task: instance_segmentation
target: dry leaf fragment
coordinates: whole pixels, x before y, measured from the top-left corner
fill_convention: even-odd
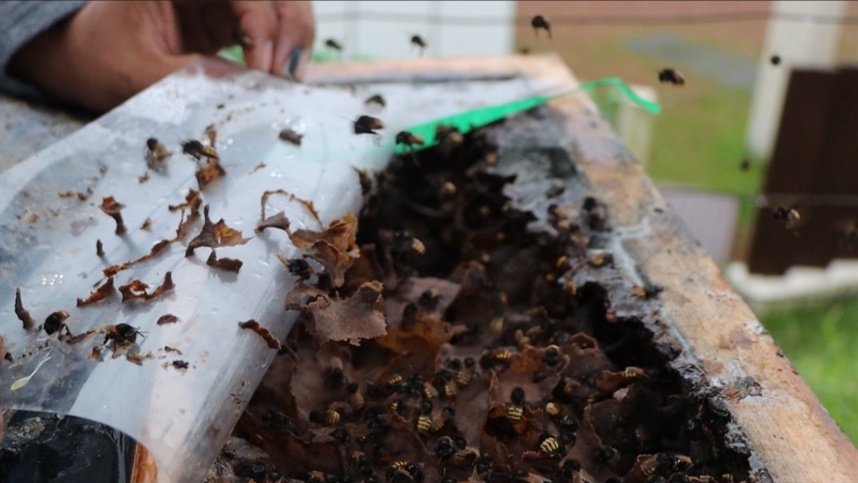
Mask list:
[[[205,187],[214,181],[226,175],[226,172],[219,163],[216,158],[212,158],[195,173],[195,174],[200,190],[205,189]]]
[[[239,322],[238,325],[243,329],[251,330],[260,336],[267,344],[269,348],[273,349],[280,350],[281,346],[280,342],[273,336],[269,330],[263,327],[254,319],[243,322]]]
[[[287,128],[282,130],[279,134],[279,139],[288,142],[297,146],[301,146],[303,135],[292,129]]]
[[[113,196],[103,198],[102,204],[100,206],[101,211],[110,216],[115,220],[117,226],[116,227],[115,234],[120,236],[126,233],[127,229],[124,224],[121,213],[121,210],[126,206],[116,201]]]
[[[105,299],[112,295],[115,291],[114,282],[113,277],[109,277],[105,283],[100,286],[85,299],[78,298],[76,306],[81,307],[89,305]]]
[[[178,322],[178,317],[172,314],[166,314],[159,317],[156,323],[157,325],[161,325],[170,324]]]
[[[261,219],[265,220],[265,206],[269,197],[275,194],[279,194],[288,196],[290,200],[297,201],[305,207],[319,224],[321,226],[323,226],[318,213],[313,204],[312,201],[306,200],[296,196],[285,190],[279,189],[277,190],[265,191],[262,196],[260,201],[261,203]]]
[[[222,258],[218,259],[215,250],[212,250],[206,262],[207,265],[220,270],[236,273],[238,273],[243,263],[241,260],[230,258]]]
[[[192,213],[198,213],[203,200],[200,191],[189,189],[189,191],[185,198],[185,202],[175,205],[169,205],[168,207],[169,211],[178,211],[188,209],[190,209]]]
[[[376,338],[386,334],[386,325],[381,282],[373,281],[362,284],[353,295],[344,299],[333,299],[323,292],[299,283],[286,297],[286,310],[298,309],[311,316],[308,329],[314,336],[319,345],[328,341],[347,341],[351,344],[358,345],[360,340]]]
[[[124,303],[133,300],[141,299],[146,300],[151,300],[162,295],[175,287],[171,275],[171,271],[165,274],[164,282],[151,293],[145,292],[150,286],[138,280],[133,280],[128,284],[119,287],[119,291],[123,294],[122,302]]]
[[[260,223],[256,228],[256,232],[260,233],[267,228],[275,228],[283,230],[289,234],[290,222],[283,211],[277,212],[277,214],[267,218]]]
[[[224,246],[233,246],[245,244],[250,238],[242,238],[240,231],[228,227],[222,218],[217,223],[213,224],[209,217],[209,207],[207,204],[204,209],[204,225],[200,234],[191,241],[187,248],[185,256],[187,257],[191,256],[196,248],[201,247],[208,247],[213,249]]]
[[[26,309],[24,309],[21,298],[20,288],[16,289],[15,309],[15,313],[18,318],[23,324],[23,328],[28,331],[29,331],[36,327],[36,321],[34,320]]]
[[[140,229],[146,231],[150,231],[151,229],[152,222],[151,218],[147,218],[141,226]]]

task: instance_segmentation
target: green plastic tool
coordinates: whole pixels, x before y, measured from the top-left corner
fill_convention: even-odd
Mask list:
[[[513,114],[525,111],[557,98],[581,91],[589,92],[601,87],[610,85],[615,86],[626,96],[636,104],[654,115],[658,115],[661,110],[660,104],[640,97],[621,79],[617,77],[609,77],[588,82],[580,85],[576,88],[556,93],[536,96],[503,104],[480,108],[456,114],[411,127],[407,131],[423,138],[425,144],[409,147],[402,145],[396,145],[396,154],[402,154],[432,147],[437,144],[435,133],[438,126],[455,127],[462,134],[500,120]]]

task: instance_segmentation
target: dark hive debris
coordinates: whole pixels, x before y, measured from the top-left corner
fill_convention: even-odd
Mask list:
[[[302,144],[303,134],[299,133],[293,129],[289,128],[284,128],[286,129],[281,130],[278,136],[280,140],[288,142],[297,146],[299,146]]]
[[[15,313],[19,320],[22,322],[24,330],[30,331],[36,327],[36,323],[30,314],[24,307],[21,299],[21,295],[20,288],[17,288],[16,291],[15,305],[14,307]]]
[[[366,115],[361,115],[354,123],[354,134],[377,134],[377,130],[383,129],[384,125],[380,119]]]

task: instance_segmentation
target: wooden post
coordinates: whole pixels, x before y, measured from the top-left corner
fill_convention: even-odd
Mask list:
[[[835,59],[840,24],[831,22],[822,23],[811,19],[799,20],[792,18],[773,18],[769,22],[759,65],[746,136],[747,147],[751,155],[766,159],[771,155],[783,106],[789,73],[795,67],[831,67]],[[785,15],[806,15],[840,17],[844,15],[847,5],[847,1],[792,1],[780,0],[773,3],[773,13]],[[774,66],[770,61],[771,55],[778,55],[781,62]]]

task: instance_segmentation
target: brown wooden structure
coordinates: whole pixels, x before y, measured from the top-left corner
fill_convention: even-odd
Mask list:
[[[792,71],[778,135],[763,192],[769,206],[759,208],[748,264],[751,273],[782,274],[792,265],[824,266],[836,258],[858,258],[858,133],[858,66],[833,70],[800,69]],[[785,229],[784,223],[774,218],[772,211],[780,207],[795,208],[802,219],[794,231]]]

